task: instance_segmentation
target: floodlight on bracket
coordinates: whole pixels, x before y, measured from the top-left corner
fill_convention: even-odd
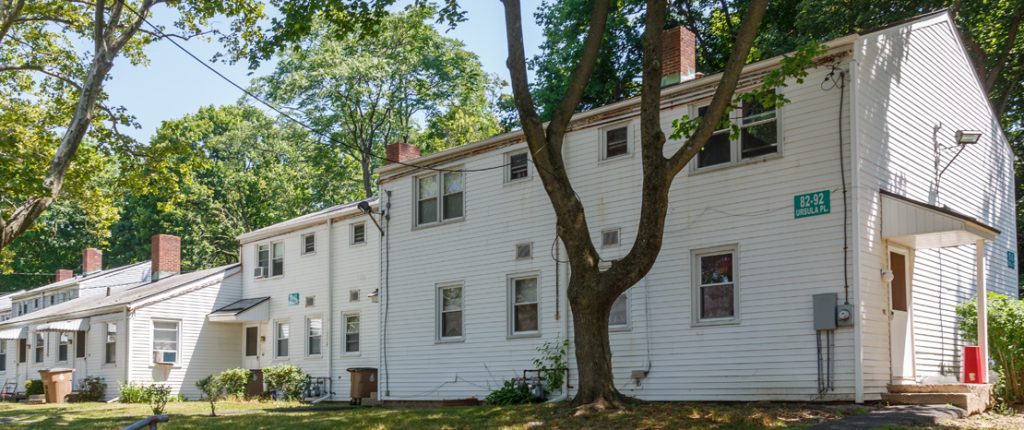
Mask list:
[[[969,130],[957,130],[955,133],[955,139],[956,145],[959,149],[946,166],[939,172],[938,177],[941,177],[944,172],[949,168],[967,146],[978,143],[982,135],[981,131]]]

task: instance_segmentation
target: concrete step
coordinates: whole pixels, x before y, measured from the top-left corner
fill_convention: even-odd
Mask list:
[[[887,387],[889,393],[971,393],[982,396],[989,396],[992,390],[992,385],[988,384],[961,384],[889,384]]]
[[[966,411],[967,415],[971,415],[985,411],[989,407],[987,399],[973,393],[885,393],[881,396],[883,401],[891,404],[910,405],[950,405],[955,406]]]

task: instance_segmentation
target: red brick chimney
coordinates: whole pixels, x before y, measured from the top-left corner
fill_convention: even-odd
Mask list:
[[[58,269],[56,272],[56,277],[55,282],[59,282],[64,280],[71,279],[74,275],[72,270],[66,269]]]
[[[151,240],[151,262],[152,266],[151,271],[151,280],[156,281],[171,275],[180,273],[180,238],[176,236],[164,234],[155,234]]]
[[[664,31],[662,35],[663,50],[662,67],[662,87],[694,79],[696,75],[695,35],[685,27],[679,26]]]
[[[387,145],[386,152],[387,164],[399,163],[403,163],[420,157],[420,151],[417,146],[401,142],[398,142]]]
[[[102,251],[95,248],[87,248],[83,250],[82,273],[85,274],[89,274],[98,271],[102,269]]]

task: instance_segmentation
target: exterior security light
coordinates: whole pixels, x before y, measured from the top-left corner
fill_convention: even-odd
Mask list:
[[[893,281],[894,279],[894,275],[893,271],[889,270],[882,270],[881,274],[881,278],[885,283],[889,283]]]
[[[956,141],[958,145],[974,144],[978,142],[982,134],[980,131],[966,130],[956,130],[955,137]]]
[[[372,210],[371,206],[368,202],[364,200],[365,201],[360,201],[357,205],[358,208],[365,214],[370,214]]]

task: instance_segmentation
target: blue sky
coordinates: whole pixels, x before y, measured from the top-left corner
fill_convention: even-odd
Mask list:
[[[123,131],[144,142],[148,141],[162,121],[175,119],[196,111],[200,106],[233,104],[244,95],[190,58],[167,41],[160,41],[148,47],[146,51],[150,61],[148,65],[136,67],[121,59],[112,70],[112,80],[105,86],[110,96],[109,104],[125,106],[136,117],[142,129]],[[499,0],[482,1],[475,0],[460,2],[467,13],[468,20],[444,35],[464,41],[467,49],[479,56],[485,70],[509,80],[505,63],[507,48],[504,27],[504,12]],[[533,15],[541,0],[523,0],[524,39],[528,58],[536,53],[542,37]],[[250,76],[246,63],[233,65],[218,63],[213,66],[236,82],[247,85],[253,77],[270,72],[271,66],[267,64]],[[216,42],[193,40],[183,43],[190,51],[205,59],[211,58],[222,47]],[[164,7],[155,12],[154,23],[168,24],[173,17]]]

